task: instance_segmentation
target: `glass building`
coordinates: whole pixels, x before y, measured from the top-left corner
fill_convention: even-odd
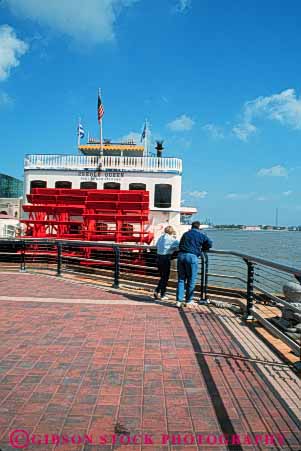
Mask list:
[[[20,180],[14,177],[6,175],[7,174],[0,173],[0,198],[18,198],[23,196],[23,181]]]

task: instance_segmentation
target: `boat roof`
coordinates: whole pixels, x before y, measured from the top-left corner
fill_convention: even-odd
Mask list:
[[[127,151],[144,152],[144,145],[137,145],[134,141],[120,142],[113,142],[104,140],[104,142],[102,146],[102,150],[107,151]],[[83,154],[88,155],[94,154],[95,152],[100,150],[100,142],[93,140],[89,140],[87,144],[79,145],[78,148]]]

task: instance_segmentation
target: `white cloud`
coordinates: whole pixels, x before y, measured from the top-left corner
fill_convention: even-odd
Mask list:
[[[121,138],[120,140],[121,142],[134,141],[134,143],[139,144],[141,141],[141,133],[133,132],[134,131],[130,132],[126,135]]]
[[[0,107],[5,106],[9,106],[13,104],[13,100],[8,94],[4,92],[0,92]]]
[[[284,177],[288,176],[288,170],[284,167],[280,165],[276,165],[270,168],[264,168],[260,169],[257,173],[257,175],[262,176]]]
[[[208,193],[207,191],[191,191],[193,192],[189,192],[188,195],[192,197],[199,198],[203,198],[207,197]]]
[[[256,133],[257,129],[252,123],[248,122],[245,120],[232,128],[232,131],[237,138],[241,140],[246,142],[248,140],[249,136],[255,133]]]
[[[259,196],[255,199],[258,201],[266,201],[270,199],[266,196]]]
[[[195,123],[190,117],[184,114],[183,115],[179,117],[167,124],[167,126],[170,130],[178,132],[183,131],[187,131],[191,130]]]
[[[301,130],[301,96],[297,97],[294,89],[288,89],[279,93],[264,97],[263,96],[259,97],[254,100],[246,102],[243,109],[242,122],[233,127],[232,131],[238,138],[246,142],[252,134],[256,132],[255,120],[265,118],[279,123],[294,129]]]
[[[275,120],[285,125],[287,125],[295,129],[301,129],[301,97],[297,98],[296,94],[294,89],[288,89],[278,94],[275,94],[269,97],[260,97],[253,101],[246,104],[246,113],[249,117],[264,116],[272,120]]]
[[[182,13],[186,11],[191,5],[191,0],[177,0],[176,11]]]
[[[17,37],[13,28],[8,25],[2,25],[0,28],[0,81],[8,78],[10,74],[11,69],[19,65],[19,59],[28,49],[28,45],[23,41]]]
[[[227,199],[236,200],[248,199],[252,197],[254,194],[255,193],[230,193],[226,195],[226,197]]]
[[[289,196],[294,192],[291,190],[289,190],[282,193],[284,196]]]
[[[223,129],[222,128],[211,123],[210,123],[203,125],[202,129],[207,132],[215,139],[223,139],[224,137]]]
[[[114,26],[117,18],[123,8],[131,5],[140,0],[85,0],[85,3],[80,0],[4,0],[14,14],[19,15],[23,18],[27,18],[65,34],[80,42],[85,42],[100,43],[114,39]]]

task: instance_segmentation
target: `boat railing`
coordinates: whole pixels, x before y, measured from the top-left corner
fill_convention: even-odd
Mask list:
[[[182,160],[178,158],[137,157],[123,156],[96,156],[74,155],[37,154],[29,154],[25,156],[24,163],[24,170],[35,169],[75,170],[85,171],[86,170],[100,171],[104,170],[121,171],[129,171],[162,172],[169,172],[182,173]]]
[[[0,266],[3,270],[14,269],[25,271],[49,271],[58,276],[65,274],[72,275],[85,279],[94,279],[115,288],[125,288],[149,290],[153,290],[156,285],[158,278],[156,263],[156,254],[154,246],[88,241],[23,238],[21,239],[9,239],[0,241]],[[282,313],[285,308],[300,315],[300,310],[293,304],[287,300],[283,294],[283,286],[293,283],[301,284],[301,269],[238,252],[223,250],[211,250],[207,253],[201,253],[196,294],[200,300],[217,299],[240,305],[243,312],[243,318],[247,321],[256,321],[285,343],[295,354],[300,354],[300,343],[293,337],[285,333],[271,322],[271,317]],[[173,260],[170,282],[170,290],[175,292],[177,277],[176,260]]]

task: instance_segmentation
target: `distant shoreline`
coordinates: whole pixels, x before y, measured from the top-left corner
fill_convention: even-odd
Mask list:
[[[297,232],[301,232],[301,230],[286,230],[288,229],[282,230],[248,230],[244,229],[226,228],[208,228],[207,231],[224,231],[247,232],[253,232],[251,233],[258,232],[269,232],[267,233],[274,232],[278,232],[276,233],[283,232],[293,232],[293,233]]]

